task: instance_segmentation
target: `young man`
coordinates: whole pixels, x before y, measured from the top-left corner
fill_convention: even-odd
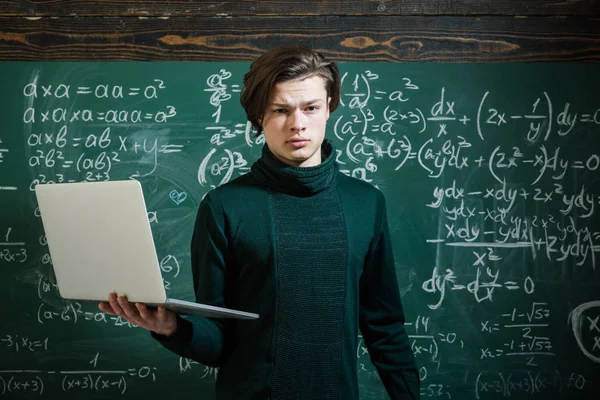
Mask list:
[[[254,62],[245,76],[241,102],[259,135],[264,133],[266,141],[261,158],[253,164],[250,172],[208,193],[199,208],[191,248],[195,294],[198,302],[259,313],[258,320],[182,318],[162,307],[152,310],[114,295],[99,307],[148,330],[161,344],[179,355],[219,369],[216,387],[217,399],[358,399],[357,364],[358,331],[359,327],[373,362],[391,399],[415,399],[419,397],[419,378],[408,337],[404,328],[404,317],[397,282],[383,194],[371,185],[340,173],[335,162],[335,151],[330,141],[324,140],[327,120],[339,104],[340,78],[336,65],[306,47],[290,46],[269,50]]]

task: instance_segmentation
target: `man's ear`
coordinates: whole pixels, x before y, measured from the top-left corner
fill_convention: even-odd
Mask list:
[[[327,113],[326,120],[328,120],[330,115],[330,109],[331,97],[328,97],[327,100]]]

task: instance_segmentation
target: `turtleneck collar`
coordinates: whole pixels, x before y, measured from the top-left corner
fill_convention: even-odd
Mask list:
[[[325,139],[321,147],[322,162],[318,165],[310,167],[297,167],[286,164],[275,157],[265,142],[262,152],[262,156],[252,165],[251,170],[254,176],[263,184],[273,190],[296,196],[308,196],[316,194],[323,191],[332,186],[335,182],[338,168],[335,159],[335,150],[333,144]]]

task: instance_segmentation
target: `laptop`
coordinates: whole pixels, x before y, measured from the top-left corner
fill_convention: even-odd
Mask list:
[[[141,184],[135,180],[49,184],[39,184],[34,187],[60,295],[65,299],[99,301],[108,301],[108,293],[115,292],[119,295],[127,295],[129,301],[144,303],[152,307],[161,305],[180,314],[245,319],[257,319],[258,314],[203,304],[167,298],[145,204]]]

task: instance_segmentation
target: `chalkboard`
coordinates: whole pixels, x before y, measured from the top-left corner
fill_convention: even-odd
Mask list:
[[[386,195],[399,283],[407,316],[406,326],[419,368],[423,398],[482,399],[589,399],[600,392],[600,261],[595,260],[600,249],[600,185],[600,67],[589,64],[434,64],[340,63],[343,82],[341,107],[329,119],[327,134],[336,147],[340,171],[376,185]],[[260,153],[264,138],[255,136],[239,104],[242,77],[249,63],[4,63],[0,64],[0,278],[0,393],[2,398],[152,398],[184,394],[213,400],[216,370],[181,358],[160,347],[145,331],[98,311],[97,306],[59,298],[33,190],[36,183],[137,179],[142,183],[165,284],[171,297],[194,300],[188,254],[192,226],[199,202],[208,191],[246,172]],[[384,399],[388,397],[360,341],[358,374],[362,399]]]

